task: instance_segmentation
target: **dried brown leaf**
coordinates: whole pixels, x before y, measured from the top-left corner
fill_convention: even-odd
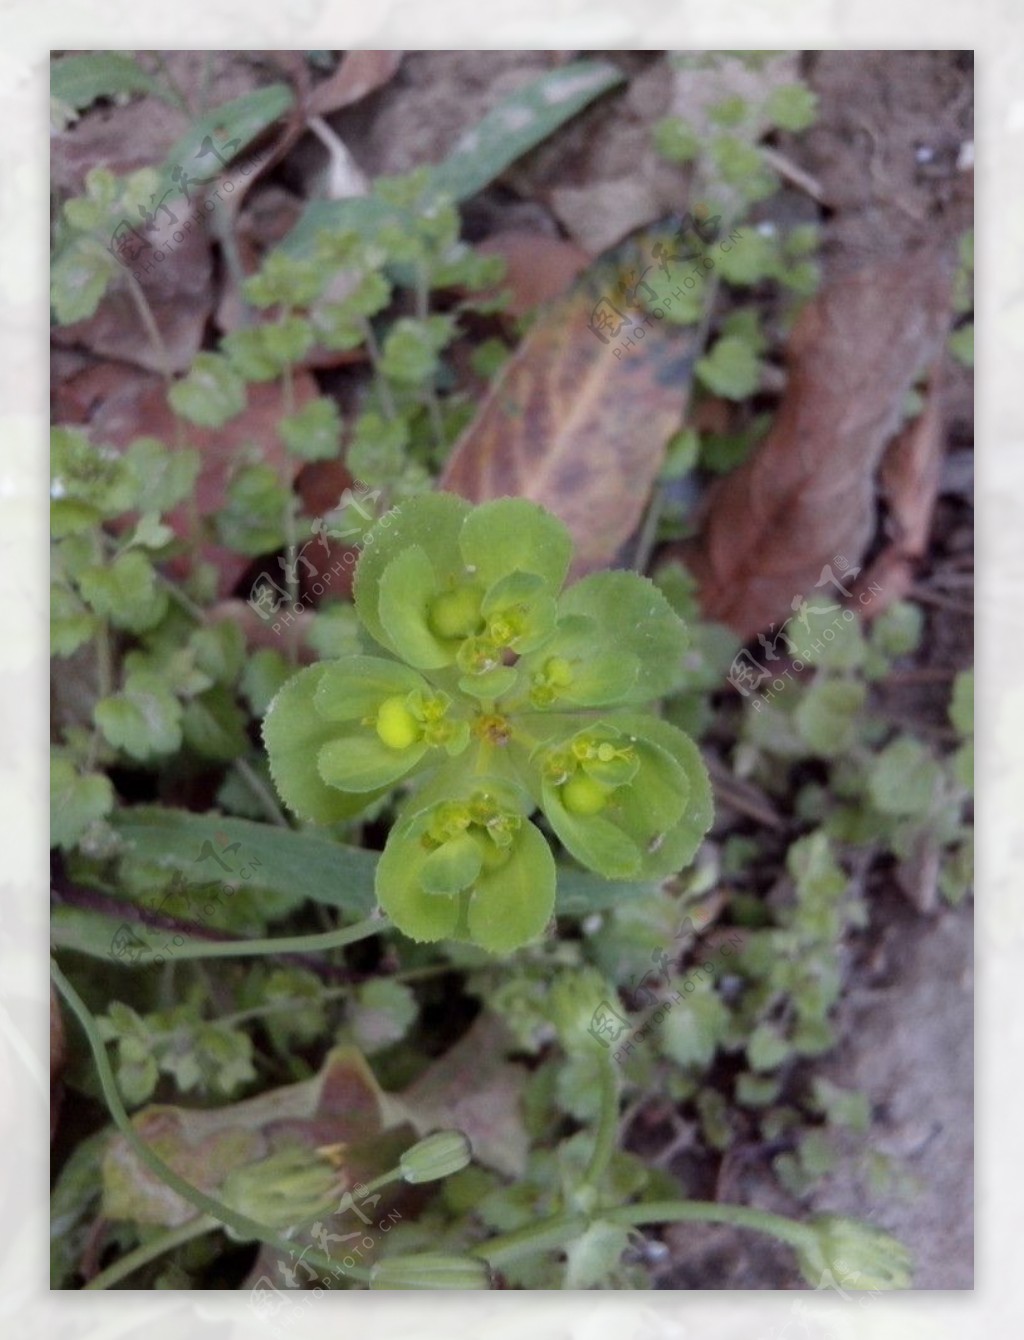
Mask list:
[[[522,316],[544,303],[562,296],[591,261],[589,255],[573,243],[562,239],[524,230],[510,229],[489,236],[475,248],[481,254],[500,257],[506,262],[506,275],[495,289],[508,291],[510,295],[505,311],[514,316]]]
[[[145,299],[160,337],[160,345],[154,344],[137,302],[126,287],[117,282],[107,293],[92,317],[73,324],[54,327],[52,334],[54,345],[88,350],[101,357],[120,360],[154,371],[182,372],[189,368],[202,345],[205,327],[213,308],[213,271],[209,240],[200,219],[198,228],[186,235],[180,246],[166,254],[163,263],[141,281]]]
[[[149,1105],[133,1115],[134,1129],[176,1172],[201,1190],[212,1194],[233,1169],[249,1165],[288,1145],[302,1144],[310,1148],[341,1144],[345,1146],[345,1170],[350,1184],[381,1172],[372,1148],[385,1127],[396,1124],[385,1118],[385,1099],[364,1059],[354,1048],[337,1048],[329,1054],[317,1076],[227,1106],[206,1110],[167,1105]],[[103,1160],[103,1211],[106,1217],[171,1227],[186,1222],[196,1214],[195,1208],[141,1162],[122,1134],[113,1135]]]
[[[755,454],[711,491],[701,536],[675,550],[697,577],[704,616],[729,625],[745,639],[790,615],[793,598],[810,593],[824,566],[840,555],[851,564],[858,562],[871,538],[875,517],[875,478],[883,452],[902,411],[905,397],[919,372],[934,356],[948,326],[951,262],[947,253],[925,248],[898,261],[878,262],[830,285],[805,307],[794,328],[789,350],[790,380],[772,429]]]
[[[503,496],[522,496],[545,505],[566,523],[576,543],[578,574],[608,565],[638,525],[663,461],[666,444],[678,427],[687,397],[693,356],[692,335],[661,320],[644,326],[638,318],[606,343],[588,327],[596,302],[611,291],[615,280],[603,272],[542,315],[498,376],[477,415],[457,443],[439,485],[476,502]]]
[[[879,470],[879,488],[888,508],[888,529],[891,541],[859,578],[854,593],[866,618],[874,618],[896,600],[905,598],[913,587],[915,565],[927,550],[932,520],[942,472],[945,425],[941,394],[942,359],[934,364],[924,407],[920,414],[906,425],[886,448]]]
[[[471,1142],[476,1160],[511,1177],[523,1175],[529,1144],[521,1107],[522,1095],[528,1076],[524,1067],[503,1059],[510,1043],[504,1027],[491,1014],[480,1015],[464,1036],[397,1099],[398,1109],[422,1135],[438,1129],[451,1128],[462,1131]]]
[[[393,78],[401,63],[403,52],[396,51],[352,50],[347,52],[336,70],[314,88],[309,98],[308,109],[310,114],[323,116],[355,103],[386,84]]]

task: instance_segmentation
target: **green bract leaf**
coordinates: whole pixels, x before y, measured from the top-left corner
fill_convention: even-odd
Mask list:
[[[263,734],[274,783],[284,803],[302,818],[323,824],[354,816],[376,798],[374,794],[348,795],[324,782],[317,765],[319,750],[338,735],[338,723],[323,718],[314,706],[315,693],[328,667],[317,665],[303,670],[292,677],[274,697],[263,724]]]
[[[463,525],[459,542],[463,559],[479,584],[488,590],[497,581],[517,571],[534,574],[542,578],[549,592],[557,593],[565,579],[572,556],[572,542],[568,531],[560,521],[538,505],[527,500],[507,498],[482,504],[470,512]]]
[[[501,499],[471,511],[461,500],[444,494],[416,497],[395,510],[387,528],[375,525],[356,574],[356,604],[366,624],[381,643],[419,668],[436,670],[457,662],[465,676],[480,676],[499,669],[506,652],[523,653],[543,644],[554,626],[554,598],[568,568],[572,544],[562,524],[535,505],[519,499]],[[496,693],[506,691],[513,681],[502,674]],[[477,695],[486,692],[478,686],[467,690]]]
[[[465,791],[465,799],[439,802],[400,821],[392,831],[377,868],[377,891],[381,906],[403,932],[415,940],[432,941],[445,938],[469,940],[494,953],[508,953],[541,934],[554,910],[555,868],[550,849],[539,831],[525,820],[517,795],[497,779],[479,778],[474,791]]]
[[[301,672],[270,705],[264,732],[275,782],[283,760],[289,776],[300,770],[308,786],[314,771],[326,786],[358,795],[381,792],[412,772],[431,750],[441,748],[450,754],[458,753],[469,742],[469,724],[449,716],[450,698],[430,687],[424,679],[408,667],[378,658],[353,656],[331,665],[315,667],[315,684],[310,671]],[[288,727],[302,713],[308,743],[301,757],[293,755],[288,744]],[[302,814],[306,811],[282,790],[286,802]],[[310,713],[321,723],[314,736],[310,734]],[[291,686],[301,679],[302,691]]]
[[[577,650],[583,671],[592,659],[604,663],[603,674],[612,674],[607,661],[621,659],[636,668],[632,684],[621,697],[593,698],[598,686],[592,685],[580,705],[599,705],[603,701],[641,704],[663,696],[679,686],[683,657],[689,642],[686,627],[651,580],[629,572],[594,573],[568,588],[559,603],[559,616],[587,616],[595,625],[591,654]]]
[[[440,626],[431,617],[431,605],[444,594],[425,550],[420,545],[412,545],[392,560],[380,578],[378,607],[381,623],[391,648],[411,664],[424,669],[436,669],[452,663],[455,658],[455,646],[452,639],[438,637],[434,629]]]
[[[419,545],[429,557],[436,580],[442,587],[467,581],[467,576],[458,543],[459,532],[470,507],[465,501],[448,494],[427,494],[409,501],[382,517],[370,530],[355,574],[354,593],[356,609],[365,626],[376,641],[392,652],[396,649],[381,619],[379,608],[381,578],[391,562],[411,545]]]
[[[691,858],[711,819],[710,787],[696,747],[683,733],[657,718],[617,714],[559,744],[543,746],[536,760],[542,775],[542,802],[545,813],[562,842],[581,864],[611,878],[643,879],[668,876]]]
[[[382,791],[392,786],[404,776],[421,760],[427,749],[423,742],[416,742],[401,750],[394,750],[375,738],[367,737],[347,737],[331,740],[322,746],[317,757],[317,766],[324,781],[340,790],[356,793]]]
[[[570,617],[559,622],[557,633],[541,652],[523,665],[530,678],[529,701],[532,708],[542,711],[550,709],[564,714],[566,708],[614,705],[630,701],[639,671],[639,661],[627,651],[617,657],[596,638],[592,621]]]

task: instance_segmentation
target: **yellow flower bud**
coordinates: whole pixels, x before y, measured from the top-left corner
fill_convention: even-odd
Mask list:
[[[565,657],[550,657],[545,664],[544,671],[547,683],[553,687],[562,688],[570,686],[573,681],[573,674],[570,662]]]
[[[376,730],[379,738],[387,747],[399,750],[406,749],[420,738],[421,728],[402,696],[394,696],[384,701],[379,708],[376,723]]]
[[[562,787],[561,798],[565,807],[570,813],[583,817],[593,815],[601,811],[607,805],[611,792],[608,788],[586,774],[581,772],[576,774]]]
[[[479,632],[483,623],[480,612],[482,593],[477,587],[466,586],[442,594],[431,602],[428,620],[429,626],[436,635],[445,639],[464,638]]]

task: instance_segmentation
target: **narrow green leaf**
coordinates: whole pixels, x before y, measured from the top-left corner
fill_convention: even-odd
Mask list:
[[[238,851],[228,858],[236,870],[248,867],[249,882],[299,903],[305,900],[333,907],[355,920],[368,916],[375,904],[373,885],[378,853],[340,844],[328,838],[214,813],[200,814],[154,806],[124,810],[112,817],[111,824],[138,859],[181,874],[189,885],[207,885],[212,878],[233,878],[209,860],[200,860],[207,842],[217,851],[238,842]]]
[[[215,108],[193,122],[186,133],[173,145],[161,170],[165,187],[181,192],[172,175],[178,167],[197,175],[209,176],[220,170],[220,163],[205,141],[209,140],[222,157],[237,158],[259,135],[291,109],[295,97],[285,84],[278,83],[263,87]]]
[[[466,199],[482,190],[517,159],[540,143],[599,96],[622,82],[625,76],[610,62],[581,60],[546,74],[506,98],[463,136],[450,156],[431,174],[436,188],[458,201]]]
[[[99,98],[139,92],[150,93],[176,106],[174,98],[160,80],[146,72],[129,53],[117,51],[101,51],[68,55],[52,60],[50,67],[50,86],[51,96],[81,112]]]
[[[515,161],[546,138],[603,93],[620,84],[625,76],[608,61],[578,61],[545,75],[505,99],[463,137],[447,160],[428,172],[428,192],[461,201],[481,191]],[[296,255],[313,251],[319,233],[352,231],[372,242],[389,223],[409,232],[415,228],[403,210],[373,196],[329,202],[316,200],[308,206],[282,246]]]

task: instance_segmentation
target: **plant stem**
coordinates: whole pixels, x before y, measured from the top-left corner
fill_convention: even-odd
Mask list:
[[[181,86],[171,73],[162,51],[155,50],[151,53],[158,68],[167,83],[169,92],[179,107],[190,120],[195,119],[195,114],[192,109],[186,95]]]
[[[806,1225],[779,1215],[745,1206],[699,1201],[669,1201],[619,1207],[602,1213],[601,1218],[615,1224],[630,1227],[640,1227],[645,1225],[687,1221],[728,1224],[737,1227],[749,1228],[768,1234],[796,1248],[805,1247],[815,1236],[814,1230]]]
[[[440,454],[444,445],[444,434],[442,417],[433,378],[431,377],[424,389],[432,433],[435,440],[435,446]],[[429,288],[427,272],[420,264],[417,269],[415,296],[417,318],[425,323],[429,315]]]
[[[501,1266],[535,1253],[559,1248],[582,1236],[589,1225],[589,1218],[583,1214],[554,1216],[535,1224],[498,1236],[478,1245],[472,1249],[472,1254],[484,1258],[491,1266]]]
[[[608,1053],[601,1056],[601,1067],[599,1076],[600,1096],[600,1114],[592,1156],[583,1176],[582,1186],[596,1189],[606,1170],[615,1148],[618,1130],[619,1108],[619,1088],[616,1067]]]
[[[271,822],[287,829],[291,827],[286,817],[271,792],[246,760],[240,758],[235,760],[235,768],[254,796],[260,803]]]
[[[388,382],[381,369],[381,352],[370,319],[363,316],[360,320],[367,349],[374,372],[382,408],[387,419],[393,420],[398,417],[397,408]]]
[[[664,507],[665,493],[664,486],[660,481],[656,481],[637,543],[632,568],[643,576],[650,560],[657,538],[658,527]]]
[[[83,1286],[87,1290],[105,1290],[156,1258],[206,1233],[219,1229],[220,1225],[212,1216],[204,1215],[166,1232],[134,1249],[99,1273]]]
[[[295,997],[283,997],[268,1003],[220,1016],[216,1020],[217,1024],[224,1027],[233,1027],[274,1013],[293,1010],[302,1006],[306,1002]],[[342,998],[354,989],[350,984],[338,987],[325,989],[317,994],[316,1004]]]
[[[224,941],[197,940],[174,948],[175,957],[182,960],[208,958],[239,957],[273,954],[308,953],[340,948],[384,932],[390,928],[390,923],[386,918],[372,917],[348,926],[326,933],[252,940]]]
[[[170,355],[142,286],[130,269],[125,269],[124,274],[132,299],[147,334],[160,362],[162,375],[168,387],[173,383]]]
[[[164,1183],[201,1212],[227,1227],[242,1241],[261,1241],[286,1255],[291,1251],[289,1244],[272,1229],[221,1203],[184,1179],[168,1164],[138,1134],[122,1102],[106,1050],[92,1014],[54,960],[50,959],[50,969],[53,982],[82,1027],[91,1051],[106,1104],[114,1123],[139,1160]],[[347,1267],[321,1253],[308,1250],[305,1254],[312,1265],[329,1273],[340,1272],[362,1282],[368,1282],[370,1272],[360,1267]]]
[[[125,275],[129,291],[144,328],[160,361],[167,397],[167,404],[173,415],[175,449],[180,451],[185,447],[184,425],[182,419],[171,403],[170,392],[174,384],[174,373],[171,357],[144,289],[131,270],[127,268]],[[196,546],[200,544],[202,524],[195,491],[191,490],[187,499],[187,512],[192,539]]]
[[[206,612],[188,596],[177,584],[158,569],[154,569],[158,579],[165,588],[172,599],[178,603],[196,622],[201,624],[205,622]]]
[[[645,1225],[689,1221],[723,1223],[767,1233],[795,1248],[805,1247],[815,1235],[810,1227],[774,1214],[742,1206],[695,1201],[670,1201],[626,1206],[599,1211],[592,1218],[626,1227],[640,1227]],[[493,1266],[501,1266],[536,1253],[560,1248],[581,1237],[593,1220],[587,1216],[562,1214],[491,1239],[473,1248],[473,1254],[481,1257]]]
[[[298,555],[294,485],[291,475],[290,458],[285,447],[282,483],[286,497],[283,521],[286,550],[285,582],[290,603],[294,614],[300,603],[299,579],[297,568]],[[293,365],[289,362],[284,365],[282,378],[284,417],[293,416],[295,402]],[[298,622],[294,621],[289,624],[286,634],[286,644],[290,662],[298,664]]]

